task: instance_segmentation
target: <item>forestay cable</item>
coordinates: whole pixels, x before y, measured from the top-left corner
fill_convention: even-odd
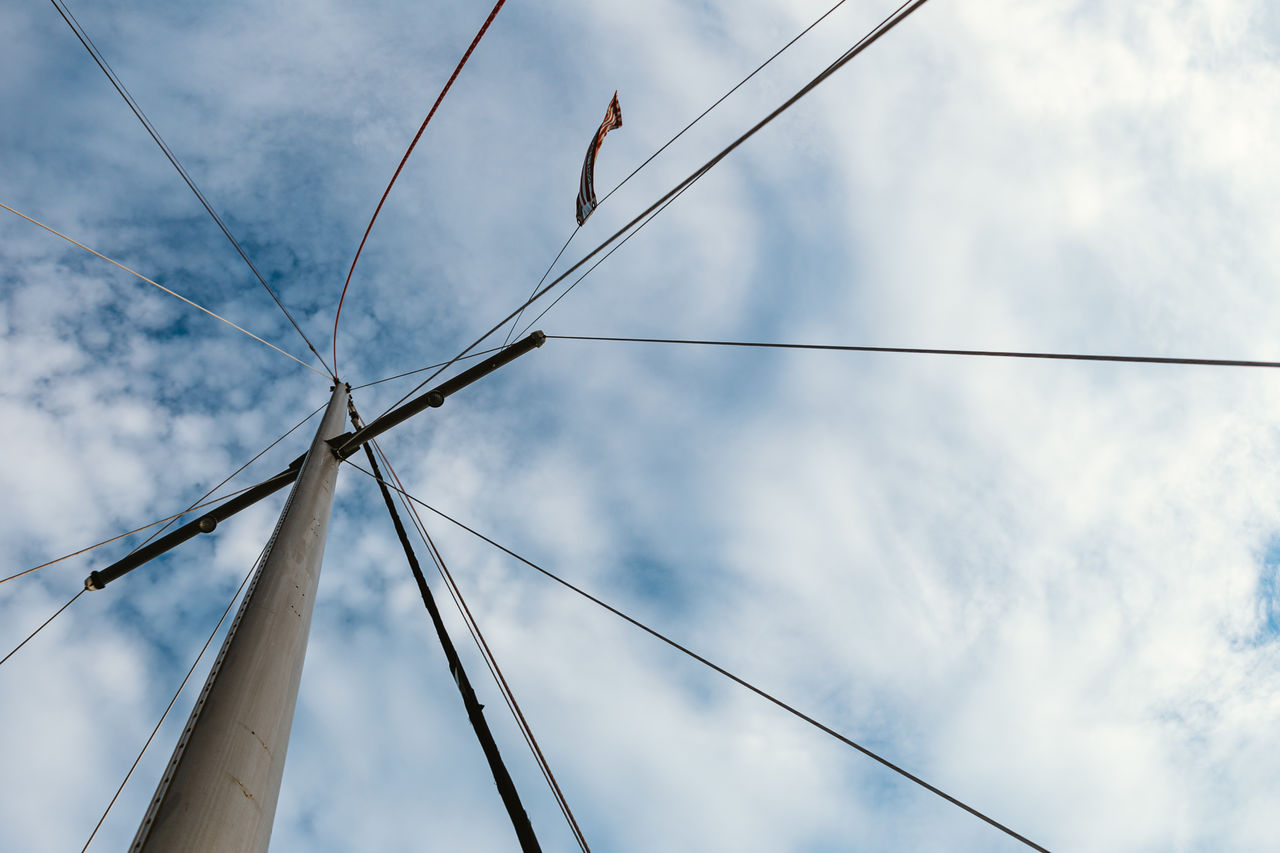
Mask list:
[[[51,0],[56,9],[108,79],[181,177],[251,271],[326,370],[330,369],[311,341],[253,263],[218,214],[134,99],[88,34],[66,5],[64,0]]]
[[[559,584],[583,597],[743,687],[896,773],[976,817],[1027,846],[1043,853],[1049,853],[1046,849],[987,815],[824,724],[764,690],[714,663],[683,645],[509,549],[490,538],[399,488],[409,500],[493,546]],[[371,477],[372,473],[347,460],[349,464]]]
[[[908,0],[798,91],[665,194],[642,211],[559,276],[546,285],[459,353],[454,360],[468,353],[525,309],[582,267],[589,261],[694,183],[749,139],[925,4],[929,0]],[[382,413],[394,408],[445,370],[448,365],[430,376]]]
[[[333,378],[328,374],[320,370],[250,332],[231,321],[137,272],[52,228],[0,202],[0,207],[106,261],[141,280],[152,285],[250,337],[314,372],[328,379]]]
[[[922,348],[781,343],[680,339],[561,335],[547,334],[547,339],[587,341],[645,343],[800,350],[940,355],[1025,359],[1068,360],[1173,365],[1264,368],[1280,368],[1280,362],[1247,360],[1067,353]]]

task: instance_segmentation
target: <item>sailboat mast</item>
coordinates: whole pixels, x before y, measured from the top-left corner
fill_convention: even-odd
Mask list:
[[[139,853],[186,850],[264,851],[268,849],[307,644],[340,459],[327,442],[343,434],[349,389],[341,382],[334,385],[332,397],[265,554],[131,847]]]

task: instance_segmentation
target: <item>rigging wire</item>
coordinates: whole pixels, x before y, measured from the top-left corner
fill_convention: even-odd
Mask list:
[[[55,8],[132,111],[209,215],[257,279],[302,338],[310,350],[332,376],[333,372],[308,337],[253,263],[245,251],[164,140],[79,22],[66,5],[64,0],[51,0]]]
[[[614,253],[640,232],[668,207],[676,201],[692,184],[683,189],[650,215],[647,219],[629,233],[606,253],[599,258],[553,300],[545,307],[527,324],[518,337],[522,337],[581,282]]]
[[[178,518],[193,510],[198,502],[203,501],[247,468],[325,408],[328,404],[325,403],[315,409],[302,420],[234,471],[220,482],[208,490],[190,507],[178,516],[172,517],[166,525],[153,533],[146,539],[129,552],[133,553],[145,546],[165,531]],[[256,486],[251,486],[236,493],[241,493]]]
[[[338,366],[337,351],[337,339],[338,325],[345,296],[357,263],[374,224],[393,186],[433,116],[474,50],[504,4],[506,0],[497,0],[485,21],[464,53],[421,125],[401,160],[377,205],[360,243],[343,286],[335,316],[333,334],[333,371],[336,379]]]
[[[940,355],[1005,358],[1115,362],[1151,364],[1265,368],[1280,368],[1280,362],[1205,358],[1136,356],[1093,354],[947,349],[781,343],[680,339],[561,335],[547,334],[547,339],[608,342],[621,342],[804,350]]]
[[[599,200],[597,208],[604,202],[702,119],[712,111],[819,24],[843,5],[848,0],[839,0],[837,2],[731,88],[654,152]]]
[[[265,546],[232,597],[219,619],[146,740],[82,848],[81,853],[85,853],[143,757],[206,652],[246,584],[254,572],[266,551]]]
[[[556,278],[551,281],[463,350],[454,360],[468,353],[534,302],[539,299],[644,220],[653,212],[672,200],[726,158],[731,153],[766,126],[925,4],[929,0],[906,0],[900,6],[795,93],[661,197],[652,203]],[[448,365],[435,372],[386,410],[394,408],[445,370]]]
[[[481,653],[481,657],[498,687],[501,695],[555,798],[583,853],[589,853],[587,842],[549,765],[511,689],[492,654],[459,589],[415,508],[405,497],[407,493],[402,486],[392,487],[380,481],[381,484],[395,489],[411,518],[420,537],[424,541],[449,594],[462,616],[464,624]],[[371,442],[393,478],[399,484],[399,478],[386,455],[376,443]]]
[[[158,520],[86,547],[15,574],[4,578],[0,578],[0,584],[10,581],[71,558],[159,525],[176,520],[189,512],[223,502],[256,487],[255,484],[214,499],[195,504],[176,514]]]
[[[120,269],[182,301],[237,330],[314,372],[328,379],[333,379],[330,375],[250,332],[231,321],[141,274],[40,222],[0,202],[0,207],[112,264]]]
[[[847,0],[837,2],[726,92],[651,154],[599,200],[596,205],[596,210],[615,193],[695,125],[824,20],[842,6]],[[577,225],[538,282],[530,292],[530,298],[542,284],[582,226]],[[526,304],[520,311],[505,338],[503,346],[508,344],[518,326]],[[530,323],[530,328],[548,310],[550,306]],[[592,270],[588,271],[568,288],[570,290]]]
[[[164,525],[128,553],[133,553],[146,545],[160,535],[175,521],[192,511],[222,502],[257,487],[257,483],[211,500],[206,499],[260,458],[321,411],[328,404],[322,404],[294,426],[200,497],[183,511],[55,559],[7,577],[0,579],[1,584],[95,549],[159,525]]]
[[[391,488],[397,488],[407,499],[471,534],[579,595],[752,692],[837,740],[854,749],[885,767],[976,817],[1029,847],[1043,853],[1049,853],[1046,849],[989,816],[824,724],[764,690],[747,681],[582,589],[509,549],[481,533],[394,485],[386,484]],[[375,475],[346,459],[349,464],[371,477]]]
[[[395,489],[414,523],[415,528],[425,544],[442,579],[498,688],[547,783],[583,853],[590,853],[586,840],[535,736],[481,631],[450,572],[415,507],[406,499],[407,495],[393,466],[376,442],[370,442],[398,485],[392,486],[381,478],[373,475],[375,480],[385,487]],[[358,470],[365,470],[352,463]]]
[[[441,362],[420,368],[352,387],[352,391],[358,390],[420,373],[448,365],[451,362]],[[464,356],[465,359],[471,359],[499,351],[505,347],[494,347]]]
[[[503,761],[483,714],[483,707],[478,700],[448,632],[396,508],[390,489],[379,481],[378,487],[389,514],[425,607],[436,631],[454,681],[459,690],[466,712],[488,762],[495,782],[519,840],[523,850],[539,850],[540,846],[514,783]],[[373,473],[382,474],[371,441],[363,448]],[[361,423],[353,405],[348,400],[353,424],[359,429]]]
[[[19,650],[38,634],[82,595],[87,590],[83,588],[56,611],[12,650],[2,658],[0,658],[0,665],[2,665],[10,659]]]
[[[530,300],[544,282],[569,245],[582,228],[582,224],[577,224],[572,231],[559,251],[530,292]],[[527,301],[517,314],[503,341],[503,348],[508,345],[529,303]],[[597,202],[597,209],[602,202]]]

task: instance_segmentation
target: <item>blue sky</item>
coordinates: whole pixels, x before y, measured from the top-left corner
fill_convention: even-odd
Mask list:
[[[1280,666],[1274,610],[1280,440],[1272,372],[788,352],[746,352],[554,341],[387,437],[384,447],[412,492],[1054,850],[1261,849],[1271,842],[1280,778],[1272,736],[1280,719]],[[935,0],[702,179],[538,323],[546,332],[1275,359],[1280,81],[1275,12],[1262,2],[958,4]],[[626,120],[600,152],[596,184],[603,192],[828,6],[826,2],[656,2],[620,9],[571,0],[533,6],[506,6],[429,128],[382,213],[347,297],[339,343],[343,376],[356,385],[449,357],[520,302],[569,234],[582,150],[616,88]],[[595,850],[994,850],[1018,845],[461,532],[427,518]],[[463,3],[102,3],[72,9],[322,353],[350,257],[395,163],[484,15]],[[0,538],[7,575],[179,510],[327,399],[324,379],[6,212],[0,219],[0,410],[10,446]],[[352,468],[342,473],[273,842],[274,850],[512,850],[515,843],[375,489]],[[0,670],[0,848],[77,850],[272,527],[278,497],[78,603]],[[7,9],[0,67],[0,199],[301,356],[304,346],[50,6]],[[852,0],[621,189],[577,235],[561,266],[578,258],[836,58],[893,6]],[[6,651],[129,545],[111,545],[0,587],[0,648]],[[444,610],[546,850],[573,842],[456,616]],[[205,661],[90,849],[120,849],[132,836],[208,665]],[[242,486],[279,470],[307,446],[308,424],[233,482]],[[412,387],[403,380],[355,392],[361,413],[372,416]]]

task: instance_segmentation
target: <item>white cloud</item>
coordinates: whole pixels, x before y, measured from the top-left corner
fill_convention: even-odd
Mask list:
[[[414,493],[1053,849],[1262,849],[1269,843],[1279,763],[1270,758],[1280,680],[1264,582],[1280,514],[1272,484],[1280,472],[1271,371],[666,348],[552,341],[383,440]],[[1274,16],[1262,3],[929,5],[740,149],[538,323],[549,332],[1275,359],[1275,95]],[[583,145],[615,87],[627,122],[602,151],[597,184],[603,191],[818,13],[822,4],[654,4],[617,9],[567,2],[503,10],[401,176],[351,283],[339,343],[343,372],[357,384],[450,356],[524,297],[566,236]],[[994,849],[1015,843],[427,513],[428,522],[596,849]],[[84,9],[85,25],[322,353],[350,258],[387,178],[480,19],[481,9],[240,5],[230,14],[180,6]],[[1,221],[0,415],[9,439],[0,534],[10,573],[178,510],[324,401],[323,380],[10,215]],[[376,492],[350,467],[343,469],[273,849],[508,849],[515,844]],[[82,841],[273,525],[279,497],[75,605],[0,670],[0,848],[61,850]],[[3,110],[4,200],[301,355],[305,348],[51,10],[30,9],[0,33]],[[562,270],[817,72],[889,9],[850,3],[608,201],[566,251]],[[443,590],[433,585],[546,850],[573,844]],[[0,587],[3,653],[139,537]],[[189,708],[206,660],[92,849],[127,844]],[[239,487],[280,469],[307,446],[308,424],[232,484]],[[404,380],[355,392],[367,419],[412,386]]]

